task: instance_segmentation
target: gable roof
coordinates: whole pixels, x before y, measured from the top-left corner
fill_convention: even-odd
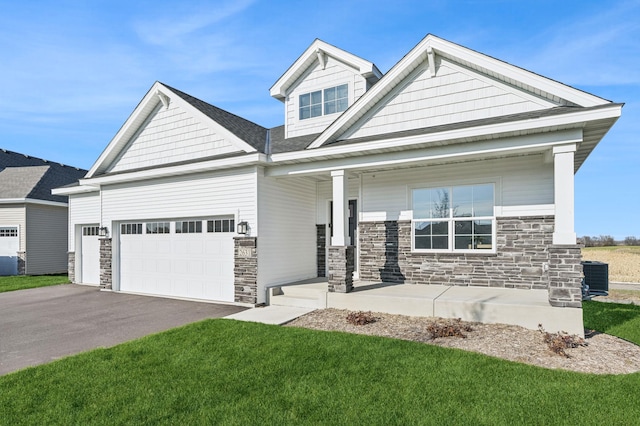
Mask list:
[[[433,76],[437,74],[435,55],[439,55],[464,66],[503,82],[552,101],[560,105],[590,107],[612,103],[609,101],[491,57],[429,34],[388,71],[378,82],[330,125],[321,134],[307,149],[317,148],[325,144],[334,142],[356,125],[361,118],[370,111],[414,70],[422,63],[427,62],[429,73]]]
[[[82,177],[87,172],[84,170],[69,168],[68,170],[50,165],[36,166],[7,167],[0,171],[0,199],[14,199],[18,200],[33,199],[66,203],[67,197],[59,195],[52,195],[51,190],[58,187],[69,184],[76,181]]]
[[[239,150],[248,153],[264,150],[264,144],[266,140],[267,129],[240,117],[216,107],[160,82],[155,82],[111,141],[88,172],[87,179],[108,172],[109,167],[127,147],[129,143],[161,104],[166,108],[172,100],[202,122],[203,126],[208,127],[213,131],[220,134]]]
[[[382,77],[382,73],[378,69],[373,63],[339,48],[316,38],[314,41],[274,84],[270,89],[271,96],[280,100],[284,100],[289,88],[311,65],[317,62],[326,63],[325,55],[330,56],[354,69],[366,79],[370,84],[374,84]]]

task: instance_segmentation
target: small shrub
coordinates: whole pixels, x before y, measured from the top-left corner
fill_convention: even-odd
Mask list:
[[[376,322],[377,318],[374,317],[371,312],[358,311],[356,312],[349,312],[346,318],[347,322],[354,325],[364,325]]]
[[[588,346],[584,339],[576,335],[570,335],[564,332],[550,333],[545,330],[540,323],[538,326],[539,331],[543,334],[543,339],[551,351],[567,358],[571,357],[566,353],[565,349],[572,348],[576,348],[580,346]]]
[[[463,333],[473,331],[472,327],[468,324],[462,322],[460,318],[453,320],[448,320],[436,321],[428,325],[427,329],[431,335],[432,339],[447,337],[455,337],[464,338],[468,337]]]

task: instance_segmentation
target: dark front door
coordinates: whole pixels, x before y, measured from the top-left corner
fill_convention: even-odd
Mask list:
[[[356,230],[357,228],[357,200],[348,200],[349,216],[348,222],[349,241],[349,245],[357,246]],[[330,236],[333,237],[333,202],[331,201],[329,206],[330,212],[330,220],[329,224],[330,230]],[[330,246],[330,240],[329,243]]]

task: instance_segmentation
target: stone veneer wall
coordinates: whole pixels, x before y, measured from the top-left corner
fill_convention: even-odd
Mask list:
[[[71,283],[75,283],[75,252],[68,252],[68,278]]]
[[[328,250],[328,291],[332,292],[349,293],[353,288],[353,278],[355,255],[354,246],[330,246]]]
[[[317,277],[325,277],[326,273],[326,224],[317,224],[316,227],[317,251]]]
[[[25,275],[26,271],[26,252],[24,251],[18,251],[17,254],[17,274],[20,275]]]
[[[100,264],[100,287],[107,289],[112,289],[112,238],[99,238],[100,246],[99,250],[100,250],[99,262]]]
[[[257,237],[234,237],[234,290],[235,294],[234,301],[239,302],[253,304],[257,304],[257,268],[258,264],[257,257]]]
[[[580,250],[578,246],[559,247],[551,245],[555,219],[551,216],[534,217],[510,217],[497,219],[496,240],[497,254],[445,253],[411,253],[411,221],[360,222],[359,226],[360,242],[360,279],[365,280],[420,284],[434,284],[535,289],[550,289],[550,303],[565,306],[580,306],[580,279],[581,275]]]

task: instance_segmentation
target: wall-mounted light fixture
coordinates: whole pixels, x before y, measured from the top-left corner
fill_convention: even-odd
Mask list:
[[[106,227],[100,227],[99,230],[99,236],[102,237],[107,237],[108,235],[108,228]]]
[[[241,235],[246,235],[248,232],[248,224],[246,221],[242,221],[237,224],[237,233]]]

